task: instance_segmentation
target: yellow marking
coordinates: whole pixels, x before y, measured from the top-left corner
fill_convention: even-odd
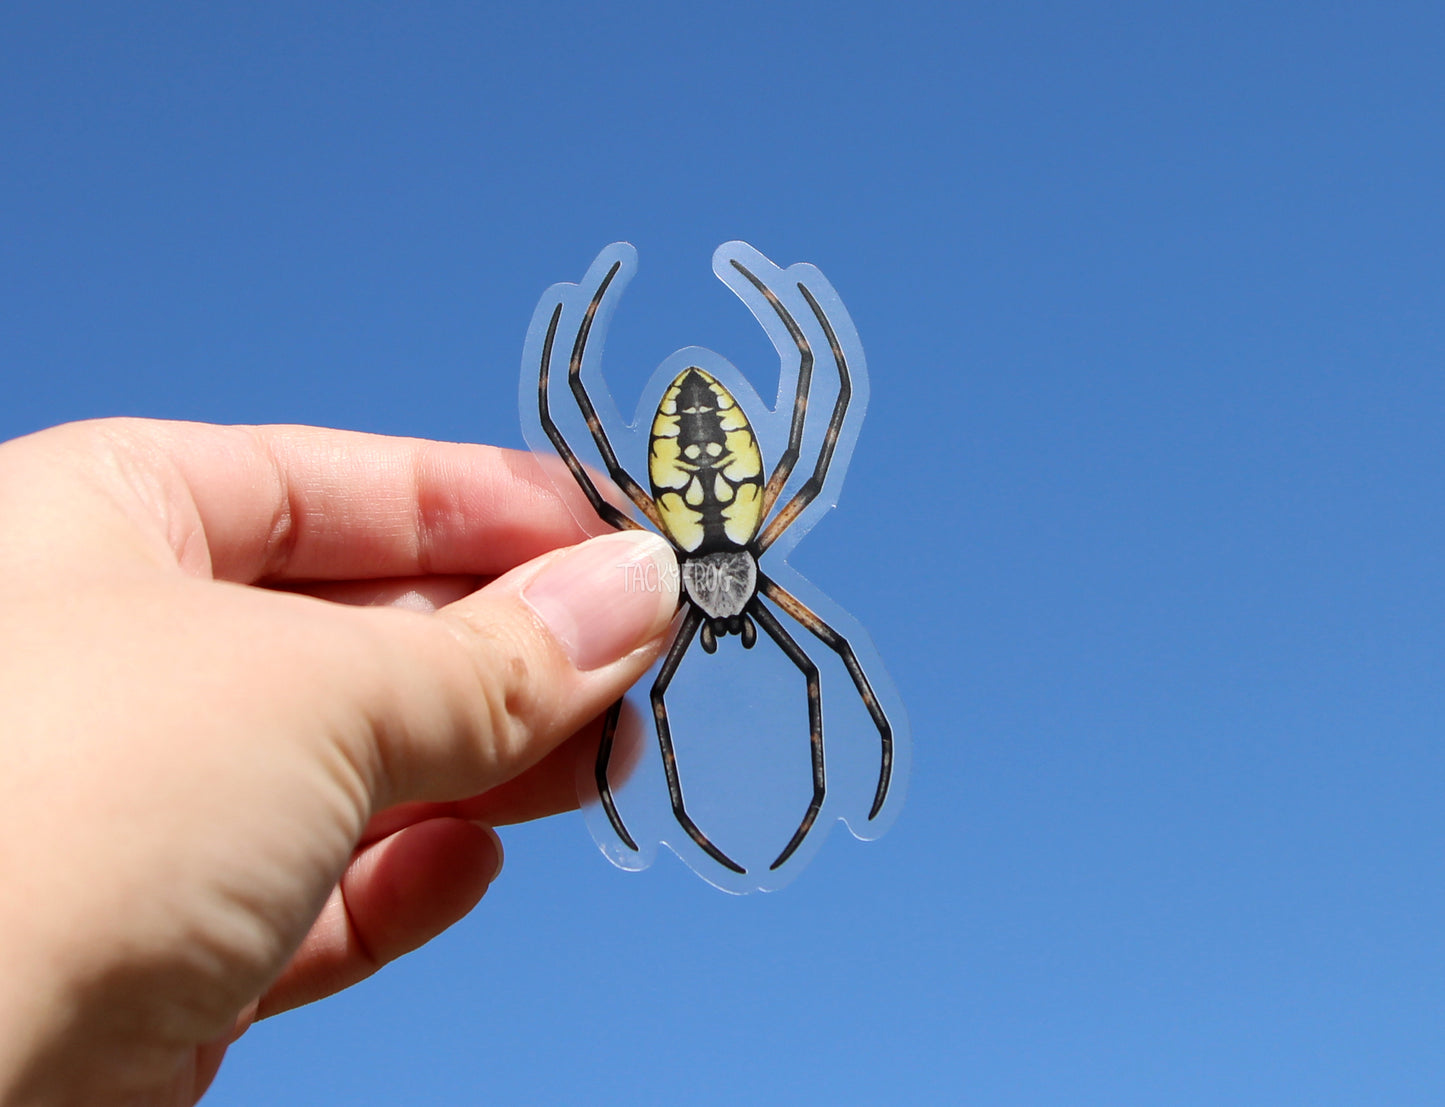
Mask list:
[[[651,442],[649,466],[650,475],[655,488],[679,489],[685,486],[690,478],[690,473],[680,462],[679,444],[676,438],[655,438]]]
[[[752,482],[738,486],[735,502],[723,510],[725,523],[724,530],[729,538],[740,545],[744,545],[751,540],[756,533],[760,522],[762,499],[760,487]]]
[[[734,494],[732,486],[720,473],[716,475],[714,485],[714,494],[716,499],[721,503],[726,503],[733,499]]]
[[[720,425],[724,431],[733,431],[748,428],[749,424],[740,408],[733,407],[729,410],[720,411],[719,418]]]
[[[689,506],[696,507],[702,503],[704,494],[701,481],[694,475],[683,496],[686,502]]]
[[[750,429],[729,432],[726,436],[727,456],[721,467],[724,474],[734,483],[761,477],[762,462],[755,440]]]
[[[696,550],[701,544],[705,534],[701,514],[685,508],[681,496],[674,492],[668,492],[657,498],[656,503],[665,528],[674,541],[684,550],[690,552]]]

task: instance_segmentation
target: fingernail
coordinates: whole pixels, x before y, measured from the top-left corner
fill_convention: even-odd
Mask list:
[[[522,596],[563,647],[576,669],[587,672],[615,661],[661,633],[669,624],[677,609],[678,567],[669,543],[650,531],[625,531],[594,538],[575,547],[550,563],[523,588]]]
[[[474,822],[473,824],[486,832],[492,839],[495,849],[496,861],[495,868],[488,881],[488,885],[495,881],[501,873],[504,866],[505,853],[502,841],[494,828],[484,823]]]

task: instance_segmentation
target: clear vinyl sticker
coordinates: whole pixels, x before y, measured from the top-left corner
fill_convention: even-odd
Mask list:
[[[556,283],[540,299],[527,336],[519,387],[523,431],[534,453],[561,457],[553,479],[576,482],[596,514],[581,522],[589,530],[650,528],[671,542],[679,563],[681,600],[669,647],[654,668],[606,716],[597,758],[579,770],[579,791],[588,826],[604,854],[622,869],[646,869],[664,844],[712,885],[734,893],[778,889],[798,874],[840,819],[858,839],[876,839],[898,814],[909,769],[909,731],[902,703],[864,628],[787,564],[786,555],[837,499],[868,401],[866,363],[854,326],[833,287],[812,264],[776,265],[746,243],[729,241],[714,252],[713,270],[759,321],[780,356],[776,403],[767,407],[750,380],[719,353],[686,347],[663,360],[639,398],[631,423],[623,420],[604,381],[603,354],[608,323],[637,268],[637,251],[625,242],[605,248],[579,283]],[[656,588],[660,583],[636,578],[625,587]]]

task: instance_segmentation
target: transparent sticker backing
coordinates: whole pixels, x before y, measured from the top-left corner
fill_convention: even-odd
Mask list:
[[[869,398],[863,347],[840,298],[816,267],[802,262],[783,269],[744,242],[728,242],[715,251],[712,271],[745,303],[780,356],[775,404],[765,405],[753,384],[727,358],[699,346],[680,349],[663,360],[638,399],[632,421],[623,421],[604,380],[603,353],[609,321],[637,268],[637,252],[626,242],[604,248],[580,282],[553,284],[538,303],[527,337],[519,385],[523,433],[535,454],[561,457],[547,471],[581,489],[595,514],[579,520],[588,531],[650,528],[669,540],[678,558],[682,596],[668,649],[649,673],[607,713],[597,757],[579,771],[578,787],[587,824],[603,853],[621,869],[645,869],[663,844],[707,881],[731,893],[778,889],[801,872],[839,820],[860,840],[877,838],[901,807],[909,767],[909,730],[902,702],[863,627],[788,565],[785,556],[837,499]],[[660,588],[641,573],[624,587]]]

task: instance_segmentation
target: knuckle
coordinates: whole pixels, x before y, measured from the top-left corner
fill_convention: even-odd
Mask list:
[[[546,703],[539,691],[538,674],[527,632],[504,623],[484,621],[464,612],[448,619],[466,654],[472,702],[464,706],[464,717],[472,719],[478,743],[496,769],[515,763],[529,745],[533,735],[546,727]]]

